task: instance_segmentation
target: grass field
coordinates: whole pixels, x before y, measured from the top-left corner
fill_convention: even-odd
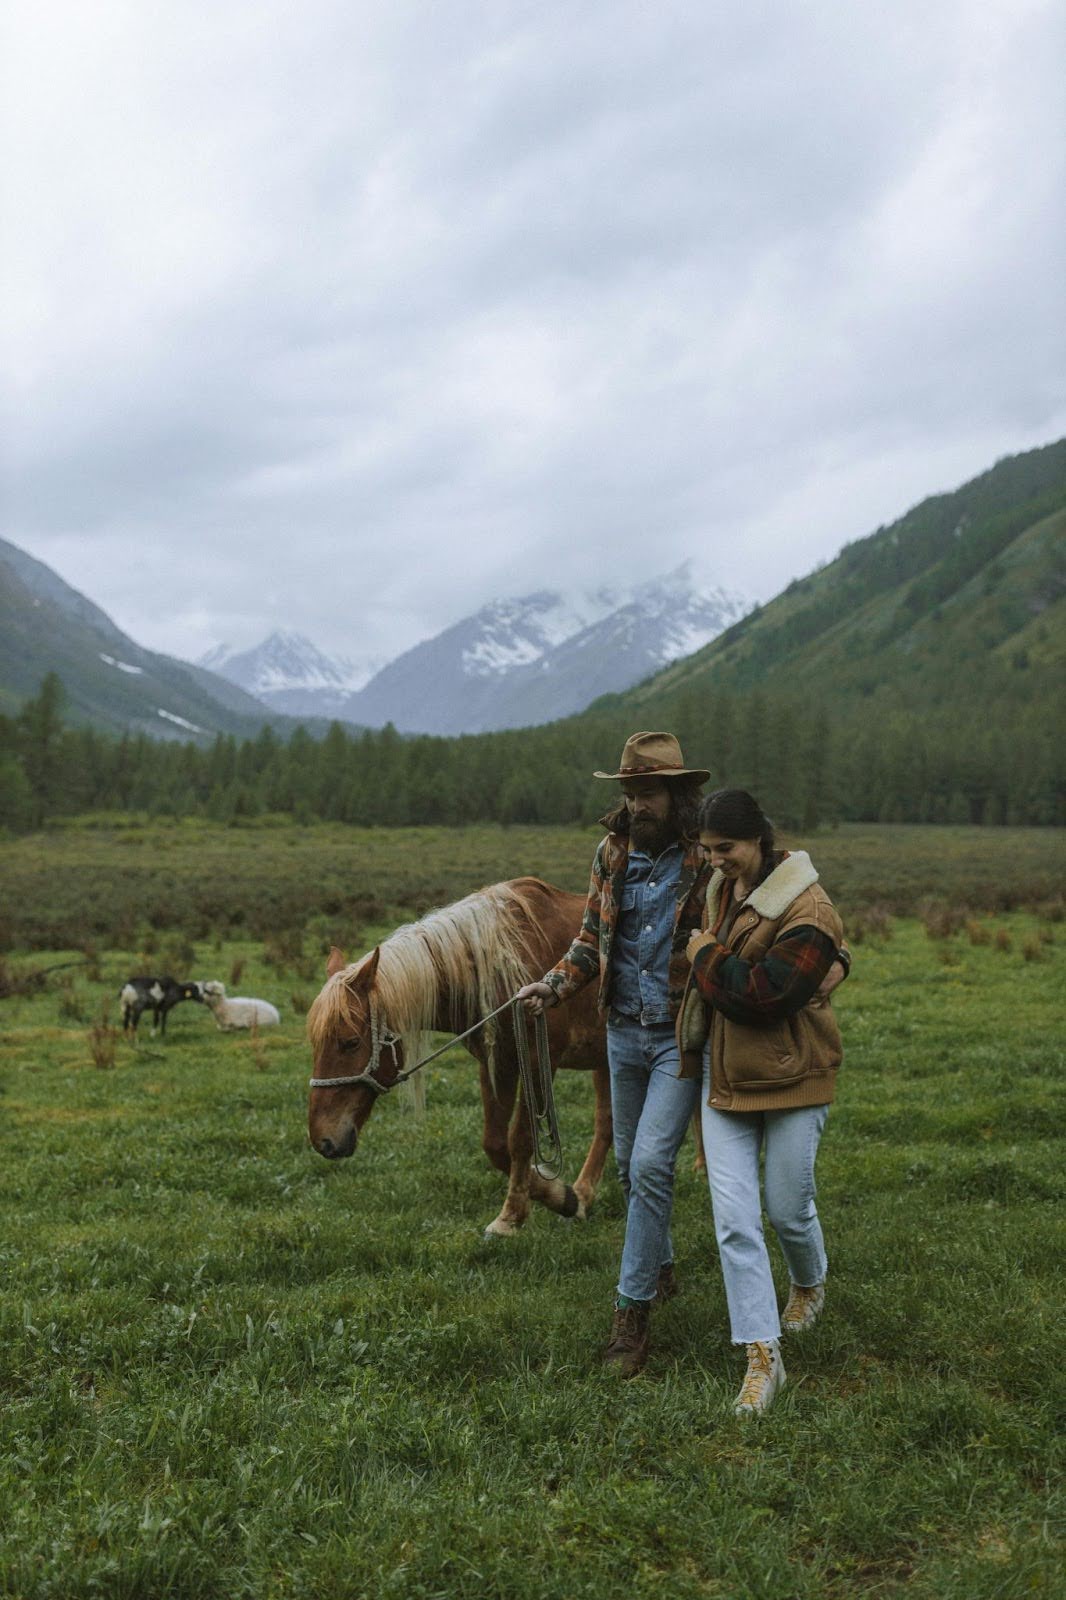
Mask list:
[[[462,828],[350,828],[335,823],[304,827],[270,817],[246,826],[110,817],[81,819],[36,835],[0,840],[0,877],[6,892],[0,911],[0,950],[93,946],[135,949],[175,933],[201,940],[222,934],[265,938],[283,929],[354,946],[381,917],[423,912],[489,882],[529,872],[583,893],[599,829],[481,826]],[[872,904],[905,915],[932,898],[977,909],[1003,910],[1036,904],[1066,893],[1066,830],[849,824],[781,842],[809,849],[835,901],[847,916]]]
[[[363,1597],[757,1597],[948,1596],[960,1599],[1062,1594],[1063,996],[1066,927],[1050,909],[928,919],[871,919],[838,1004],[848,1054],[820,1160],[820,1204],[831,1260],[829,1308],[816,1330],[785,1348],[790,1386],[765,1420],[742,1425],[730,1412],[741,1369],[731,1350],[705,1187],[681,1156],[675,1227],[683,1295],[657,1313],[648,1373],[622,1387],[599,1371],[622,1235],[622,1200],[612,1167],[590,1222],[572,1225],[540,1212],[515,1241],[483,1241],[502,1189],[480,1154],[475,1069],[459,1048],[432,1066],[425,1119],[390,1101],[378,1107],[353,1162],[326,1164],[308,1148],[302,1008],[318,988],[320,927],[299,943],[216,931],[194,943],[187,975],[223,978],[279,1004],[283,1026],[256,1039],[218,1034],[207,1012],[189,1004],[172,1012],[167,1040],[95,1041],[112,1066],[94,1066],[89,1027],[142,950],[131,942],[20,993],[19,977],[77,952],[19,946],[7,956],[12,991],[0,1004],[0,1180],[4,1209],[0,1399],[0,1593],[14,1596]],[[591,1127],[591,1087],[576,1075],[559,1083],[570,1173]],[[540,870],[567,882],[570,841]],[[389,929],[367,906],[360,943]],[[490,855],[470,881],[501,875]]]

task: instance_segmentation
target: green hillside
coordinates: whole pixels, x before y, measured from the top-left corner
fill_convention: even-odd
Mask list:
[[[846,547],[837,559],[789,588],[702,649],[617,700],[637,707],[683,687],[706,686],[743,690],[831,677],[835,695],[849,692],[895,704],[934,701],[952,693],[941,674],[992,666],[1023,674],[1032,667],[1061,667],[1066,657],[1066,440],[1003,462],[954,493],[927,499],[892,525]],[[1023,676],[1016,685],[1024,694],[1027,684]]]
[[[622,695],[602,699],[585,714],[590,726],[672,726],[723,781],[747,783],[773,796],[782,814],[801,820],[804,813],[897,821],[1061,821],[1066,819],[1066,718],[1066,440],[1005,460],[955,492],[930,498],[887,527],[846,547],[832,563],[797,581],[704,648]]]
[[[224,678],[201,667],[144,649],[116,626],[103,610],[70,586],[51,569],[16,546],[0,538],[0,716],[15,716],[50,672],[59,676],[64,688],[64,716],[70,724],[117,734],[146,734],[156,740],[209,740],[221,733],[252,737],[266,724],[284,733],[296,729],[297,719],[270,712],[261,702]],[[329,726],[324,719],[303,719],[304,726],[324,734]]]

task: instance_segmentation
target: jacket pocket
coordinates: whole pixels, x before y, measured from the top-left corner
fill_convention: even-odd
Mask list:
[[[812,1065],[812,1054],[806,1032],[798,1018],[788,1018],[767,1029],[750,1027],[724,1019],[723,1062],[725,1076],[732,1088],[739,1092],[765,1092],[794,1085],[806,1077]]]
[[[709,1021],[706,1004],[691,980],[682,1004],[680,1020],[677,1031],[679,1048],[682,1053],[702,1053],[709,1029]]]

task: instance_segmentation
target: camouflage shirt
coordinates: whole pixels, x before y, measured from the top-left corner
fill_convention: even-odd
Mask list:
[[[598,1007],[602,1013],[610,1004],[611,955],[619,908],[625,885],[630,843],[627,836],[610,832],[601,840],[595,852],[587,901],[579,930],[568,950],[544,978],[561,1001],[568,999],[592,979],[599,978]],[[689,971],[686,949],[691,934],[699,929],[704,908],[705,894],[711,871],[694,839],[682,840],[684,854],[677,886],[668,969],[668,998],[671,1016],[677,1017]]]

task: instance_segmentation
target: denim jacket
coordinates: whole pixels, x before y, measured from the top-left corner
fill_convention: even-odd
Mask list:
[[[610,1004],[612,957],[618,913],[626,882],[630,848],[628,836],[611,833],[601,839],[594,856],[587,901],[579,929],[569,949],[544,978],[561,1001],[569,998],[593,978],[598,979],[597,1007],[604,1013]],[[674,900],[667,985],[667,1001],[671,1020],[678,1014],[689,971],[686,949],[690,934],[699,928],[711,869],[702,857],[697,840],[685,838]]]

